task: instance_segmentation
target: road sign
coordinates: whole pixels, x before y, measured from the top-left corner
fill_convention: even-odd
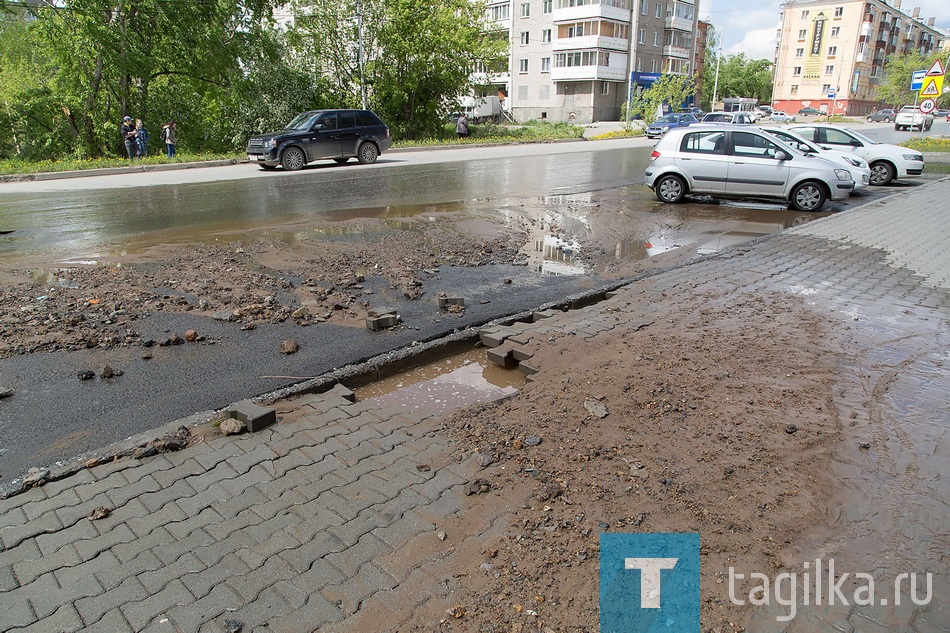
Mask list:
[[[927,76],[942,76],[945,74],[945,70],[940,59],[938,57],[927,72]]]
[[[920,102],[919,106],[919,110],[924,114],[928,114],[932,112],[936,109],[936,101],[931,98],[927,98]]]
[[[920,71],[915,71],[912,75],[911,91],[917,91],[921,90],[924,77],[926,76],[927,70],[918,70]]]
[[[827,98],[832,99],[836,98],[835,97],[836,93],[835,89],[829,89],[827,96]]]
[[[936,97],[942,94],[942,90],[944,78],[941,74],[940,76],[927,76],[919,93],[920,98],[931,97]]]

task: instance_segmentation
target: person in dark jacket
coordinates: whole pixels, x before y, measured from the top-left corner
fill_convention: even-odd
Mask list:
[[[131,116],[125,116],[120,131],[127,154],[130,161],[138,154],[137,131]]]
[[[467,115],[463,113],[456,121],[456,130],[458,138],[466,138],[470,136],[468,121]]]
[[[136,128],[137,136],[136,136],[138,148],[138,156],[145,157],[148,155],[148,145],[149,134],[141,119],[136,119]]]

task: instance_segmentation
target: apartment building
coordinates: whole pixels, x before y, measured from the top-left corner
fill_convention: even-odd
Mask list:
[[[533,119],[582,123],[619,119],[622,106],[631,96],[647,88],[664,72],[692,74],[695,68],[696,0],[495,0],[487,6],[487,18],[511,44],[508,68],[500,72],[486,73],[478,80],[488,86],[485,92],[505,95],[505,106],[517,120]]]
[[[865,115],[881,107],[877,94],[877,86],[882,82],[885,60],[892,54],[917,50],[926,56],[940,48],[945,35],[934,28],[935,18],[920,19],[920,8],[914,8],[909,15],[901,10],[901,0],[790,0],[783,5],[782,21],[777,40],[772,108],[794,113],[804,107],[812,107],[824,112],[843,115]]]

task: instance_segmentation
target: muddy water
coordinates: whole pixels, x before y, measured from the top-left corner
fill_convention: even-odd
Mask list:
[[[369,400],[381,406],[403,408],[407,410],[444,414],[469,405],[493,401],[516,393],[525,383],[525,377],[519,370],[501,368],[488,361],[484,347],[450,357],[428,365],[403,372],[396,375],[356,389],[355,393],[360,401]]]

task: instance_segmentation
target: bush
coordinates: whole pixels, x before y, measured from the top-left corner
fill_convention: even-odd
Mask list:
[[[950,139],[942,138],[928,138],[913,138],[898,144],[901,146],[924,152],[950,152]]]

